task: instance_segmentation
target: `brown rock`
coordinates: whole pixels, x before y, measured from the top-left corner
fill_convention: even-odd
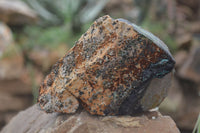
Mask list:
[[[56,113],[48,114],[38,109],[37,105],[34,105],[26,110],[21,112],[11,120],[9,124],[4,127],[1,133],[12,133],[10,132],[21,133],[26,132],[33,133],[37,132],[44,133],[42,132],[55,133],[62,133],[66,132],[71,133],[109,133],[107,132],[114,133],[134,133],[132,132],[142,133],[146,132],[151,133],[179,133],[179,131],[176,126],[176,125],[171,118],[167,116],[163,116],[158,112],[151,112],[143,114],[142,115],[133,117],[129,116],[110,116],[106,117],[92,116],[85,112],[80,112],[73,115],[60,114]]]
[[[36,22],[37,18],[37,16],[35,12],[28,7],[24,2],[16,0],[0,0],[0,20],[1,20],[6,23],[12,25],[19,25],[28,24]]]
[[[126,20],[122,19],[113,19],[107,15],[96,20],[87,31],[80,38],[72,48],[54,65],[49,75],[47,75],[42,85],[41,83],[38,101],[42,110],[49,112],[54,112],[73,113],[78,109],[79,105],[83,107],[92,114],[105,115],[133,114],[137,112],[144,111],[154,108],[159,105],[166,96],[166,87],[162,87],[161,89],[156,89],[153,87],[151,91],[148,91],[148,86],[153,79],[158,78],[162,78],[170,72],[174,67],[175,62],[166,45],[158,38],[149,32]]]

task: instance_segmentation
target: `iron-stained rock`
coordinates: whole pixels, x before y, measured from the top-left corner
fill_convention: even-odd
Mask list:
[[[71,50],[53,66],[51,73],[46,77],[40,88],[40,95],[38,101],[42,110],[48,112],[52,112],[75,113],[80,104],[88,111],[92,114],[103,115],[116,115],[131,114],[142,111],[146,111],[159,105],[166,95],[166,91],[162,89],[152,89],[151,94],[147,89],[153,78],[161,78],[170,73],[174,66],[175,62],[166,45],[159,39],[152,34],[146,31],[124,19],[113,19],[108,16],[103,16],[95,21],[85,34],[84,33]],[[159,98],[152,100],[149,94],[150,94]],[[149,102],[147,105],[145,101]]]

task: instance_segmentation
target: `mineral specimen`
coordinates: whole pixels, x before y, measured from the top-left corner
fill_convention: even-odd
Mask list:
[[[159,105],[166,95],[162,93],[162,88],[148,91],[148,87],[152,80],[156,78],[161,78],[170,73],[174,66],[175,62],[166,45],[159,39],[152,34],[146,31],[124,19],[113,19],[107,15],[96,20],[88,30],[76,43],[73,48],[70,49],[65,56],[58,61],[53,67],[51,72],[40,86],[38,102],[43,111],[50,112],[75,113],[81,104],[90,114],[102,115],[118,115],[133,114],[137,112],[149,110]],[[152,96],[156,96],[157,100],[152,100]]]

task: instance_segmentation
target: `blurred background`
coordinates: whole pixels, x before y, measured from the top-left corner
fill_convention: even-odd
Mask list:
[[[182,133],[191,133],[197,120],[200,109],[200,0],[56,0],[0,0],[0,129],[15,115],[20,111],[36,103],[38,92],[38,88],[44,77],[50,70],[52,65],[70,49],[79,38],[89,27],[94,20],[99,17],[107,14],[114,18],[124,18],[132,22],[153,33],[166,43],[174,56],[176,61],[176,72],[169,90],[169,94],[160,107],[161,114],[172,116]]]

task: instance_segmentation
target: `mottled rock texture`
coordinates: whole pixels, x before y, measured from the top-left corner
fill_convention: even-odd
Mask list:
[[[154,78],[161,78],[170,73],[174,66],[175,62],[166,45],[160,40],[152,34],[129,22],[123,19],[113,19],[108,16],[103,16],[95,21],[85,34],[77,41],[73,48],[68,51],[66,55],[57,62],[50,73],[45,79],[40,88],[40,95],[38,101],[41,108],[47,112],[53,112],[74,113],[81,105],[92,114],[103,115],[116,115],[133,114],[137,112],[144,111],[154,108],[159,105],[166,96],[166,88],[147,90],[148,86]]]
[[[44,112],[39,110],[37,105],[34,105],[26,110],[21,112],[16,116],[12,119],[8,125],[4,127],[1,133],[39,133],[147,133],[145,132],[152,133],[180,133],[176,126],[175,122],[171,118],[167,116],[163,116],[158,112],[150,112],[133,117],[129,116],[108,116],[104,117],[96,116],[92,116],[88,113],[84,111],[82,112],[78,112],[74,115],[54,113],[48,114]]]

